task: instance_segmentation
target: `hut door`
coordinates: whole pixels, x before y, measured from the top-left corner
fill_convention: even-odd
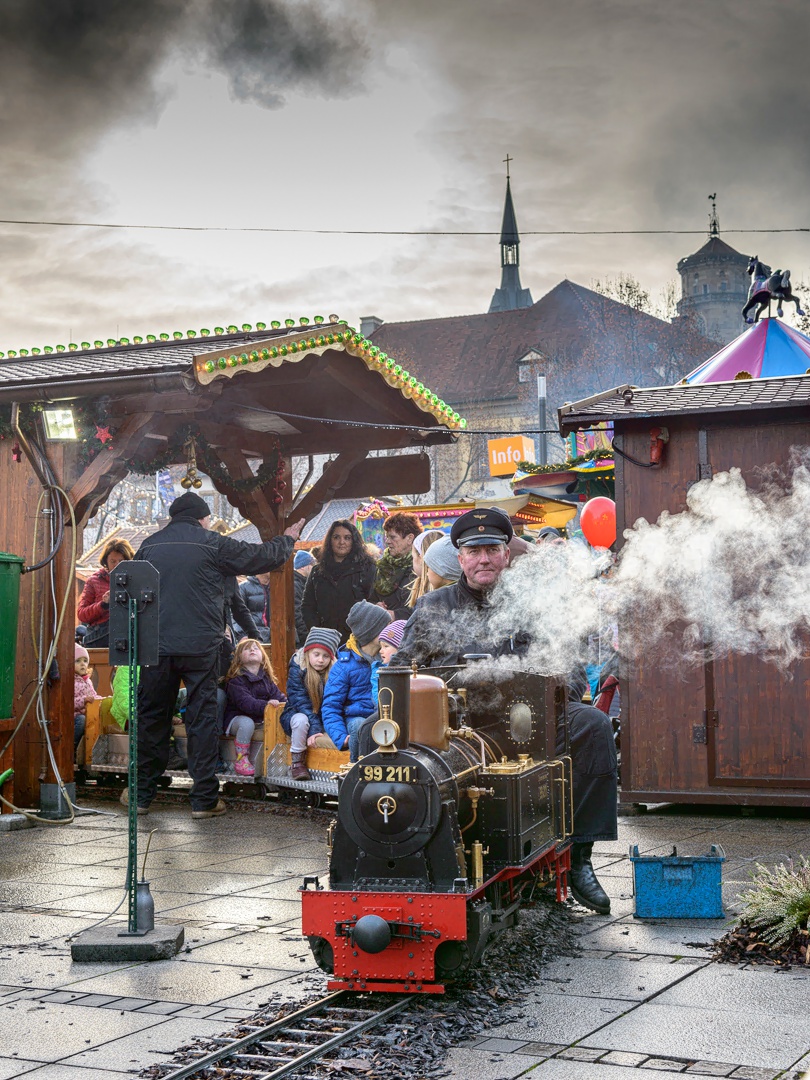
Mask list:
[[[709,784],[723,786],[790,788],[810,788],[810,660],[793,664],[787,678],[775,664],[751,655],[734,655],[705,665],[707,737]],[[758,485],[757,468],[771,462],[785,464],[791,446],[801,439],[801,431],[809,442],[810,426],[803,424],[787,434],[784,426],[766,425],[751,427],[745,440],[729,438],[732,433],[716,429],[699,432],[700,468],[703,476],[710,475],[739,466],[750,488]]]

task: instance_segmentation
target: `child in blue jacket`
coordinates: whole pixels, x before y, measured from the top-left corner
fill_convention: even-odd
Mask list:
[[[325,745],[334,747],[324,732],[321,716],[321,708],[327,677],[336,659],[340,638],[339,631],[324,627],[313,627],[309,632],[302,648],[293,655],[290,661],[287,683],[287,704],[280,719],[282,727],[291,739],[291,758],[290,777],[296,780],[310,780],[310,774],[306,765],[307,746],[316,746],[321,739]]]
[[[339,650],[337,660],[330,672],[326,685],[321,713],[325,731],[338,749],[349,749],[351,761],[357,761],[359,748],[357,733],[362,723],[376,708],[377,704],[372,695],[372,676],[379,663],[380,634],[391,623],[391,614],[385,609],[365,601],[358,601],[349,611],[347,622],[351,634],[344,647]]]
[[[250,743],[256,726],[263,724],[265,707],[268,703],[277,704],[286,701],[285,695],[276,684],[272,668],[261,643],[255,639],[245,638],[237,644],[226,679],[226,689],[227,701],[224,719],[225,734],[234,735],[237,756],[234,769],[238,776],[254,776],[254,767],[249,758]]]

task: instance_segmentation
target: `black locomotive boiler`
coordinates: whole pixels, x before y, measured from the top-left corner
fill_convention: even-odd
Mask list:
[[[372,726],[373,751],[346,769],[340,780],[338,815],[329,827],[329,884],[324,887],[317,878],[306,878],[302,890],[302,923],[318,965],[331,975],[328,988],[437,994],[477,962],[494,934],[515,924],[526,891],[539,883],[555,883],[557,899],[565,897],[573,816],[571,759],[568,753],[555,754],[560,724],[563,750],[568,749],[565,689],[554,680],[525,672],[494,679],[477,677],[487,667],[477,664],[427,671],[396,669],[380,671],[380,717]]]

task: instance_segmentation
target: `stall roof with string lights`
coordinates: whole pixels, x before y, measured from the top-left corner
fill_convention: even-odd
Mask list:
[[[310,517],[330,498],[366,497],[370,491],[394,495],[426,492],[431,484],[428,446],[452,442],[466,421],[375,345],[336,317],[218,328],[12,351],[0,358],[0,485],[10,512],[0,525],[0,550],[16,553],[31,561],[38,473],[32,440],[40,444],[74,511],[78,533],[127,472],[153,472],[170,464],[186,463],[192,484],[197,464],[209,475],[213,484],[268,539],[298,517]],[[272,575],[273,609],[280,624],[272,645],[275,671],[284,672],[292,645],[292,571]],[[39,746],[34,730],[24,736],[15,766],[18,795],[31,806],[38,797]],[[72,776],[72,680],[63,680],[54,692],[60,737],[59,768],[64,779]],[[25,593],[21,609],[16,680],[21,688],[35,669],[28,628],[32,604],[43,601]],[[291,457],[329,454],[330,459],[305,493],[291,491]],[[61,671],[73,666],[73,623],[65,621],[57,654]],[[55,558],[56,575],[63,588],[74,569],[67,543]],[[368,459],[370,450],[416,451]],[[17,404],[18,428],[12,424],[12,404]]]

